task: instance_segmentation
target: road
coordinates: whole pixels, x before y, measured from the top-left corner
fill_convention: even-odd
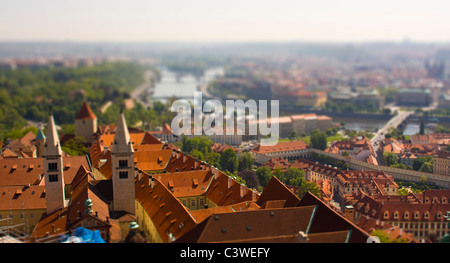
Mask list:
[[[147,108],[152,105],[151,101],[149,97],[148,92],[151,87],[151,81],[150,81],[153,75],[153,73],[151,70],[147,70],[144,74],[144,83],[143,83],[134,89],[130,94],[132,98],[140,103],[146,108]],[[143,100],[142,98],[142,94],[147,98],[148,98],[147,100]]]

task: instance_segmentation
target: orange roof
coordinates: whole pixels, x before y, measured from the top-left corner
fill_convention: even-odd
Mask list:
[[[259,196],[251,190],[244,186],[240,184],[222,172],[219,171],[217,178],[213,178],[210,185],[207,190],[205,196],[214,203],[219,206],[230,205],[248,201],[255,201]]]
[[[137,167],[141,170],[145,171],[164,170],[166,167],[168,163],[171,158],[172,152],[172,150],[168,149],[169,150],[147,151],[136,151],[134,154],[134,159],[135,157],[137,163]]]
[[[260,197],[258,198],[257,203],[260,206],[264,206],[267,202],[272,201],[281,200],[285,200],[286,202],[283,207],[291,207],[295,206],[300,202],[300,198],[296,195],[290,190],[278,179],[274,176],[272,176]]]
[[[0,186],[16,185],[39,184],[41,181],[41,176],[43,173],[43,158],[36,158],[16,159],[6,158],[4,159],[0,159]],[[63,157],[63,164],[64,180],[66,184],[71,184],[80,166],[90,167],[88,162],[86,156],[75,156],[71,157]]]
[[[169,242],[169,232],[177,239],[196,226],[197,222],[194,217],[190,214],[188,210],[159,180],[154,180],[154,187],[152,188],[149,181],[149,174],[144,173],[141,180],[136,180],[135,187],[136,201],[139,202],[147,213],[160,236],[163,242]]]
[[[212,179],[212,175],[210,170],[198,170],[194,171],[160,174],[157,177],[160,182],[170,190],[175,197],[199,196],[205,194],[206,190]]]
[[[47,206],[46,207],[45,190],[44,186],[31,185],[33,186],[4,186],[0,187],[0,210],[6,210],[13,209],[11,210],[34,209],[40,209],[45,210]]]
[[[92,120],[97,118],[95,114],[92,111],[87,102],[84,102],[82,106],[82,107],[78,113],[75,118],[77,120],[84,120],[88,119]]]
[[[190,212],[193,217],[199,222],[201,222],[213,214],[217,214],[235,212],[239,212],[244,211],[262,209],[253,201],[245,201],[247,202],[242,202],[237,204],[226,206],[221,206],[205,209],[194,210]]]
[[[284,142],[280,142],[273,146],[262,146],[260,145],[251,151],[253,152],[261,154],[276,152],[285,151],[290,151],[295,150],[304,149],[308,148],[308,145],[302,141],[298,140],[299,141]]]

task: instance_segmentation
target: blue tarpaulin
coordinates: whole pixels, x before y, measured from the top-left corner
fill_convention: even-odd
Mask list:
[[[106,243],[101,237],[99,230],[94,231],[81,227],[76,229],[75,230],[71,237],[70,237],[65,241],[72,243],[72,242],[77,243]]]

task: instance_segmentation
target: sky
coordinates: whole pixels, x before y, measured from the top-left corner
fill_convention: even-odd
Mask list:
[[[109,41],[144,41],[234,42],[247,41],[311,41],[328,42],[401,41],[408,40],[422,42],[450,42],[450,0],[379,0],[375,1],[347,0],[166,0],[0,0],[0,41],[86,41],[90,42]]]

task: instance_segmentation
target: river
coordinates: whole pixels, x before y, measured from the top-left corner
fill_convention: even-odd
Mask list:
[[[206,83],[212,80],[218,76],[223,75],[225,69],[221,68],[213,68],[206,70],[202,78],[198,80],[192,75],[184,75],[178,81],[175,73],[168,70],[164,68],[160,68],[161,76],[161,82],[156,83],[152,97],[152,100],[159,100],[163,102],[167,101],[167,99],[171,97],[175,97],[179,99],[183,99],[192,100],[194,96],[194,92],[199,91],[198,86],[204,83]]]
[[[373,119],[350,118],[344,118],[341,117],[337,118],[332,118],[335,123],[345,122],[345,128],[350,130],[375,132],[377,130],[383,127],[387,122],[387,120]],[[420,124],[416,122],[408,122],[405,127],[403,134],[406,135],[414,135],[420,131]]]

